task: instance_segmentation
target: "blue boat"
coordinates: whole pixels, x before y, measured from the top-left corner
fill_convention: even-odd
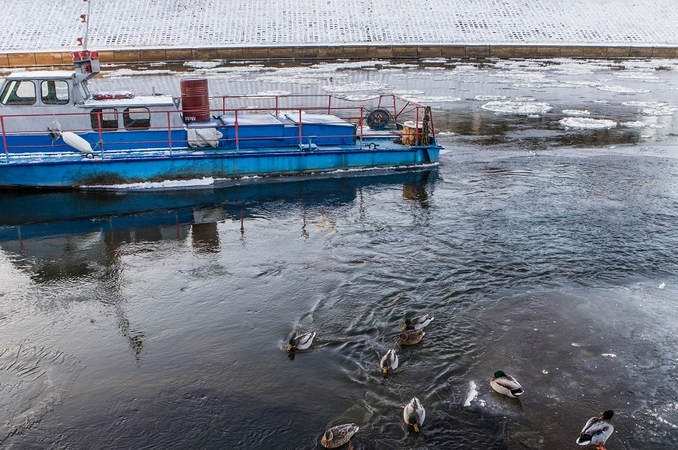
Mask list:
[[[154,93],[141,95],[129,92],[94,92],[88,81],[101,71],[97,51],[73,51],[74,70],[22,71],[7,76],[0,92],[0,187],[43,188],[106,187],[136,183],[160,183],[176,180],[216,180],[260,176],[280,176],[381,168],[408,168],[437,164],[441,148],[436,141],[434,125],[430,107],[393,95],[381,96],[368,105],[360,105],[325,95],[253,96],[211,96],[207,79],[186,79],[181,81],[181,97]]]

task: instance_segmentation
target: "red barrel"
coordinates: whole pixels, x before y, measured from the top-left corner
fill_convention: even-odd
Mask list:
[[[185,123],[200,122],[205,122],[210,120],[209,94],[208,89],[208,83],[207,79],[186,79],[180,81],[181,89],[183,119]]]

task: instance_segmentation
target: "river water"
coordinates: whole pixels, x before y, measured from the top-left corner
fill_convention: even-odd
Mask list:
[[[431,103],[443,153],[439,166],[411,172],[339,173],[320,178],[257,180],[179,190],[132,189],[70,192],[5,192],[0,199],[0,440],[5,448],[168,448],[317,449],[325,428],[350,421],[361,427],[352,441],[353,449],[571,449],[585,420],[603,410],[614,409],[616,431],[605,446],[610,450],[678,447],[678,302],[678,121],[678,79],[676,61],[519,61],[484,63],[433,60],[411,65],[337,63],[296,67],[205,63],[188,68],[190,76],[208,76],[211,91],[337,93],[354,102],[393,91]],[[159,67],[110,67],[97,81],[102,90],[142,88],[175,93],[186,69]],[[403,319],[421,312],[436,316],[420,345],[400,348],[395,343]],[[496,369],[515,375],[527,392],[517,401],[492,393],[488,380]],[[426,421],[418,434],[402,423],[402,407],[415,395],[426,407]],[[293,332],[318,332],[311,349],[290,355],[284,349]],[[379,356],[396,347],[402,365],[385,379],[378,368]]]

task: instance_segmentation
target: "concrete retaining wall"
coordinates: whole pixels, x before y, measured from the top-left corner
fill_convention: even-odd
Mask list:
[[[183,61],[217,59],[238,61],[287,60],[326,60],[347,59],[351,60],[382,59],[388,60],[430,58],[578,58],[605,59],[642,58],[678,58],[678,49],[671,47],[593,46],[565,45],[567,46],[539,45],[393,45],[376,46],[366,45],[346,45],[340,46],[259,47],[237,48],[207,48],[193,49],[183,48],[99,51],[100,61],[106,63],[185,62]],[[6,53],[0,54],[0,66],[5,68],[18,67],[72,65],[72,60],[70,52],[44,52]]]

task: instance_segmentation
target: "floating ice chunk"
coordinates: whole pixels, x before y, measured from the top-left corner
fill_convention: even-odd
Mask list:
[[[506,114],[523,115],[527,116],[529,115],[546,113],[552,109],[552,107],[549,103],[520,100],[515,101],[491,101],[481,106],[481,108],[487,110],[495,112],[497,114]]]
[[[391,92],[393,93],[392,94],[400,96],[413,96],[422,95],[426,92],[418,90],[395,90]]]
[[[650,93],[650,90],[640,90],[621,86],[607,85],[596,86],[596,89],[604,91],[612,92],[622,94]]]
[[[582,116],[587,116],[591,113],[587,110],[579,110],[567,109],[562,111],[564,115],[581,117]]]
[[[464,403],[464,406],[470,406],[472,402],[476,399],[478,395],[478,391],[477,391],[475,382],[471,381],[469,383],[469,391],[468,391],[466,399]]]
[[[433,58],[421,59],[422,63],[427,64],[427,63],[434,64],[443,64],[447,62],[447,60],[448,59],[440,57],[442,58]]]
[[[623,79],[627,79],[640,80],[644,82],[655,83],[664,83],[665,81],[654,75],[646,72],[632,72],[628,73],[619,74],[617,78]]]
[[[220,66],[225,62],[222,60],[213,60],[211,61],[190,61],[184,62],[183,66],[201,69],[211,69]]]
[[[506,100],[507,96],[495,95],[475,95],[474,100],[487,102],[490,101],[495,101]]]
[[[106,190],[166,190],[179,189],[198,188],[213,185],[215,180],[210,177],[205,177],[201,179],[181,180],[171,180],[159,182],[146,182],[117,185],[93,186],[88,186],[91,188],[98,188]]]
[[[385,84],[375,81],[363,81],[361,82],[340,84],[329,86],[322,86],[323,90],[330,93],[338,93],[361,92],[367,91],[378,92],[384,92],[389,91],[393,88]]]
[[[410,101],[424,104],[446,102],[454,102],[461,101],[461,98],[452,96],[420,96],[418,97],[404,96],[404,98]]]
[[[622,102],[622,105],[632,107],[639,108],[641,113],[648,116],[668,116],[673,115],[677,110],[678,112],[678,107],[672,106],[667,103],[663,102],[654,102],[632,101]]]
[[[287,96],[291,95],[291,92],[287,91],[280,90],[274,91],[276,90],[272,91],[262,91],[257,93],[258,96],[269,96],[273,97],[278,96]]]
[[[617,126],[617,122],[611,120],[605,119],[581,118],[569,117],[567,118],[562,118],[559,122],[562,126],[567,128],[590,129],[608,129],[613,128]]]
[[[380,94],[351,94],[353,95],[345,94],[336,94],[335,97],[348,101],[365,102],[371,100],[378,99]]]
[[[647,126],[644,122],[638,121],[630,121],[628,122],[620,122],[618,125],[622,127],[633,128],[643,128]]]

